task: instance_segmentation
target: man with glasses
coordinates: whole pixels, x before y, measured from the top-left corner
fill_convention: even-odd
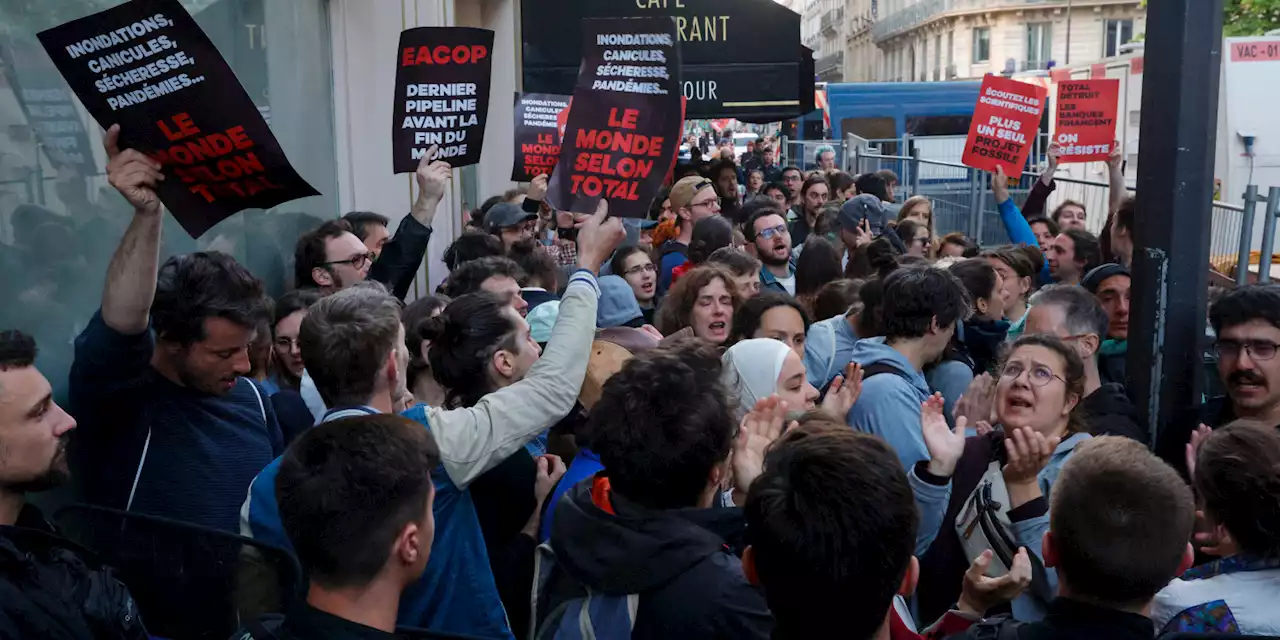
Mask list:
[[[795,272],[791,262],[792,253],[791,238],[782,210],[773,208],[764,208],[753,214],[744,227],[748,243],[747,250],[761,261],[760,282],[762,290],[772,290],[793,295],[795,290]]]
[[[1248,419],[1280,428],[1280,358],[1276,357],[1280,344],[1280,284],[1243,286],[1227,292],[1210,307],[1209,321],[1216,338],[1214,346],[1217,357],[1217,374],[1227,396],[1212,399],[1202,405],[1196,415],[1184,417],[1165,425],[1157,441],[1157,452],[1163,459],[1186,475],[1185,448],[1197,423],[1217,428],[1238,419]]]
[[[525,210],[519,205],[504,202],[495,205],[485,214],[484,223],[486,231],[502,240],[505,251],[509,252],[512,246],[518,242],[534,237],[537,228],[538,216],[536,212],[532,213]]]
[[[720,213],[720,199],[712,181],[702,176],[688,176],[680,180],[672,187],[669,198],[672,210],[676,213],[679,232],[677,237],[664,243],[660,250],[660,272],[658,284],[658,295],[663,296],[672,284],[672,270],[687,261],[688,246],[692,239],[693,227],[700,220]]]
[[[787,188],[791,195],[791,200],[789,204],[793,209],[801,210],[804,204],[801,193],[801,188],[804,181],[804,174],[798,167],[792,166],[787,166],[781,170],[781,181]]]
[[[1091,432],[1095,435],[1119,435],[1131,438],[1145,444],[1149,442],[1149,434],[1139,426],[1140,414],[1126,394],[1124,386],[1117,382],[1104,382],[1100,372],[1101,347],[1108,330],[1108,315],[1095,297],[1079,287],[1067,285],[1052,285],[1043,289],[1032,297],[1026,319],[1025,333],[1053,335],[1072,346],[1084,362],[1085,368],[1084,396],[1079,407],[1084,413]],[[970,416],[971,423],[981,418]]]
[[[374,255],[354,233],[350,224],[344,220],[331,220],[299,238],[295,253],[295,286],[299,288],[316,288],[325,296],[363,281],[367,278]]]

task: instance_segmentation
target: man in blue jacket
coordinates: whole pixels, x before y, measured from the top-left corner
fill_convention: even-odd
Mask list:
[[[847,415],[847,423],[856,430],[882,437],[893,447],[904,467],[910,470],[916,463],[930,458],[922,433],[920,421],[921,404],[932,394],[922,370],[941,357],[951,340],[957,324],[969,313],[970,305],[966,291],[956,277],[947,271],[929,267],[912,267],[897,270],[885,280],[881,316],[884,337],[861,339],[854,347],[852,361],[861,365],[865,373],[862,395]]]
[[[449,410],[417,405],[401,414],[429,428],[438,446],[441,463],[433,472],[435,533],[431,561],[420,579],[404,590],[397,619],[402,625],[487,638],[513,639],[497,591],[480,527],[468,488],[477,477],[497,465],[570,412],[581,386],[594,334],[599,291],[594,274],[624,236],[620,221],[608,220],[604,204],[579,230],[579,269],[570,278],[564,294],[557,323],[547,349],[522,380],[485,396],[474,406]],[[400,410],[408,356],[397,301],[377,285],[366,284],[336,293],[313,306],[301,329],[302,355],[329,410],[320,422]],[[282,463],[278,457],[255,478],[240,513],[242,534],[289,549],[276,500],[276,477]]]

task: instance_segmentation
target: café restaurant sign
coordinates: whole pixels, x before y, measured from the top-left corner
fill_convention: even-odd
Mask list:
[[[800,41],[800,15],[771,0],[526,0],[522,1],[523,68],[523,91],[569,95],[573,90],[582,57],[581,20],[585,18],[669,16],[673,19],[683,56],[681,91],[687,102],[687,119],[729,118],[760,122],[791,118],[812,110],[812,99],[804,96],[813,92],[812,70],[806,79]]]

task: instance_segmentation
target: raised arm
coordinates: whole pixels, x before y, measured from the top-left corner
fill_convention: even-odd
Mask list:
[[[1128,196],[1128,192],[1123,172],[1123,155],[1119,147],[1119,140],[1114,140],[1112,150],[1108,160],[1109,204],[1108,215],[1114,214]]]
[[[432,232],[431,225],[452,175],[450,164],[440,160],[430,161],[435,153],[434,145],[421,159],[415,175],[419,188],[418,195],[408,217],[401,221],[392,240],[384,246],[382,253],[370,269],[368,278],[386,284],[394,296],[403,299],[411,286],[428,246]]]
[[[1054,176],[1059,165],[1060,149],[1057,143],[1051,143],[1047,151],[1048,167],[1033,184],[1031,191],[1022,208],[1022,215],[1027,218],[1043,214],[1047,198],[1056,188],[1054,181]]]
[[[1033,246],[1038,246],[1038,242],[1029,224],[1009,195],[1007,178],[1002,167],[998,166],[996,171],[992,173],[992,190],[1001,218],[1011,242],[1015,244],[1023,244]]]
[[[602,202],[595,215],[579,217],[579,269],[571,276],[560,305],[559,314],[546,350],[523,380],[485,396],[473,407],[444,411],[431,409],[426,413],[440,451],[443,466],[456,486],[463,487],[522,447],[538,433],[556,423],[573,409],[584,378],[594,336],[599,290],[595,274],[625,236],[620,219],[606,219],[607,206]]]
[[[431,227],[439,205],[443,198],[445,190],[452,177],[452,166],[442,160],[428,160],[435,156],[436,148],[434,144],[420,161],[415,174],[415,178],[419,188],[417,197],[410,213],[413,218],[425,227]]]
[[[122,334],[135,335],[147,330],[149,315],[156,289],[163,212],[154,187],[164,179],[159,162],[134,149],[119,150],[120,127],[117,123],[108,129],[104,137],[104,144],[108,157],[107,173],[109,183],[119,191],[134,208],[134,216],[108,266],[101,307],[101,315],[105,325]]]

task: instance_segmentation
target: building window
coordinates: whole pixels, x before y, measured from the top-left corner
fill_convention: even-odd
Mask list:
[[[1052,23],[1028,23],[1027,31],[1026,70],[1046,69],[1052,54]]]
[[[990,57],[990,30],[986,27],[982,27],[973,29],[973,40],[972,63],[976,64],[988,62]]]
[[[1110,57],[1118,55],[1120,46],[1130,42],[1133,36],[1133,20],[1106,20],[1105,24],[1106,28],[1106,37],[1104,57]]]

